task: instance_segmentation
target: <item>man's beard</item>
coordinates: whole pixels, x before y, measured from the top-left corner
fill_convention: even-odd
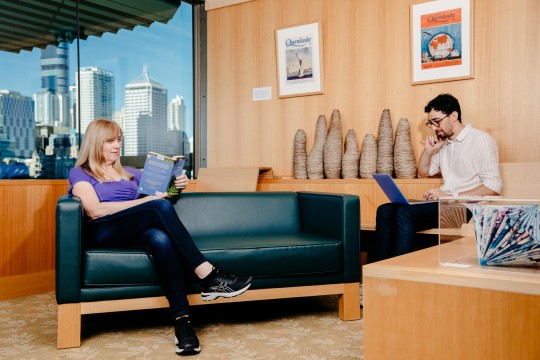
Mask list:
[[[447,133],[442,130],[440,132],[436,132],[436,136],[441,140],[446,140],[450,138],[453,134],[454,133]]]

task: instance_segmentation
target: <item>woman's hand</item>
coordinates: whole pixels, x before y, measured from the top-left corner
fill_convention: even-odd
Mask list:
[[[185,174],[181,174],[183,175],[177,177],[175,181],[175,187],[178,189],[183,189],[187,188],[188,184],[189,184],[189,180]]]

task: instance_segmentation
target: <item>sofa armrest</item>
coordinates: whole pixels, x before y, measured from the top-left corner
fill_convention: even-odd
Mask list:
[[[56,299],[58,304],[80,302],[81,280],[82,238],[83,210],[80,198],[65,196],[59,198],[56,209]]]
[[[332,237],[343,241],[344,255],[344,272],[345,282],[360,282],[360,198],[356,195],[307,192],[299,192],[300,215],[302,230],[306,232]]]

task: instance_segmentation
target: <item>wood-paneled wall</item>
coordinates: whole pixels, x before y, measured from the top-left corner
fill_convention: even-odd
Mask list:
[[[54,290],[56,202],[61,196],[67,193],[68,180],[0,180],[0,300],[42,292]],[[197,182],[191,182],[187,191],[193,191]]]
[[[366,133],[376,134],[382,109],[390,109],[395,128],[400,117],[407,117],[411,123],[411,134],[417,157],[422,148],[421,140],[430,133],[425,126],[424,104],[441,92],[450,92],[461,100],[464,121],[489,132],[499,144],[501,162],[525,162],[540,161],[539,122],[535,119],[540,113],[540,27],[540,2],[536,0],[474,0],[474,37],[475,79],[411,86],[410,79],[409,6],[412,0],[208,0],[208,55],[208,163],[210,167],[272,166],[276,175],[292,175],[293,134],[300,128],[306,131],[308,152],[313,144],[316,121],[320,113],[329,116],[334,108],[341,110],[343,130],[354,129],[360,145]],[[20,283],[19,275],[45,273],[50,284],[54,267],[55,209],[56,199],[67,191],[67,180],[33,181],[1,180],[0,185],[0,291],[3,283],[10,287]],[[323,95],[318,95],[278,99],[275,42],[275,29],[312,21],[322,21],[323,59],[325,90]],[[314,190],[364,194],[371,186],[368,180],[352,181],[333,180],[326,182],[261,182],[258,190]],[[252,89],[271,85],[273,93],[273,100],[252,102]],[[371,218],[378,200],[374,200],[371,208],[364,208],[371,201],[364,195],[361,210],[367,222]],[[413,197],[430,183],[404,185],[406,194]]]
[[[55,247],[53,246],[55,237],[55,208],[58,198],[62,195],[67,193],[68,184],[67,180],[1,180],[0,185],[0,205],[1,211],[0,230],[0,277],[31,273],[36,273],[54,269],[55,263]]]
[[[422,149],[422,141],[431,131],[424,125],[426,118],[423,109],[427,101],[440,93],[448,92],[458,97],[462,106],[463,120],[491,134],[499,144],[500,160],[504,162],[525,162],[540,161],[540,143],[537,138],[540,128],[540,122],[535,120],[540,111],[540,2],[536,0],[473,0],[475,79],[412,86],[410,82],[409,6],[415,0],[263,0],[219,2],[208,0],[213,9],[208,12],[208,167],[272,166],[277,175],[292,175],[293,138],[298,129],[304,129],[307,135],[307,151],[313,146],[316,121],[320,113],[329,117],[333,109],[341,110],[343,133],[354,128],[359,145],[367,133],[377,135],[379,119],[383,109],[390,108],[394,130],[400,117],[410,120],[412,140],[417,158]],[[324,94],[278,99],[275,40],[275,29],[320,20],[323,31]],[[272,86],[272,100],[252,102],[252,88]]]
[[[360,225],[363,230],[375,230],[376,211],[379,205],[388,202],[387,197],[373,179],[276,179],[274,180],[259,180],[257,187],[257,191],[306,191],[319,192],[340,193],[358,195],[360,198]],[[396,179],[396,182],[403,193],[410,199],[422,199],[424,192],[430,189],[438,188],[442,183],[442,179],[438,178],[431,178],[427,179]]]

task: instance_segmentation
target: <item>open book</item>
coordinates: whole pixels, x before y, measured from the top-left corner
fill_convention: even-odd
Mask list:
[[[170,157],[153,152],[149,152],[147,156],[139,185],[138,194],[153,195],[166,192],[171,196],[175,196],[179,195],[179,191],[175,186],[175,181],[176,177],[181,175],[183,170],[185,160],[183,156],[175,157]]]

